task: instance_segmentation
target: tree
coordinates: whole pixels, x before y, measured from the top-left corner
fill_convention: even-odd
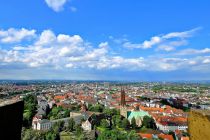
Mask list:
[[[134,130],[136,127],[137,127],[135,118],[133,117],[131,121],[131,125]]]
[[[36,114],[37,106],[37,100],[36,96],[31,95],[27,95],[23,100],[24,100],[24,107],[23,122],[23,126],[26,127],[30,127],[32,123],[32,119],[35,114]]]
[[[51,120],[65,118],[65,117],[69,117],[70,113],[70,110],[68,109],[64,109],[64,108],[60,106],[58,107],[54,106],[50,112],[49,113],[47,117]]]
[[[64,113],[63,117],[65,118],[70,116],[70,110],[66,109],[64,109]]]
[[[68,129],[69,131],[73,131],[75,126],[75,122],[73,118],[70,118],[69,122],[68,120]]]
[[[118,138],[123,136],[119,136],[121,135],[121,132],[117,130],[104,130],[106,131],[102,131],[99,136],[98,139],[99,140],[110,140],[108,139],[113,140],[119,140],[117,139],[121,140],[122,139],[123,140],[124,138]]]
[[[64,121],[61,121],[57,122],[59,127],[59,131],[62,131],[64,127],[65,122]]]
[[[119,113],[120,115],[119,110],[115,109],[111,109],[107,108],[106,109],[105,108],[103,112],[108,116],[119,115]]]
[[[52,127],[52,129],[53,133],[58,134],[60,129],[58,123],[54,123]]]
[[[78,136],[78,140],[86,140],[88,138],[86,138],[84,133],[83,133]]]
[[[122,128],[126,129],[129,128],[130,124],[128,120],[129,119],[124,118],[122,121]]]
[[[141,138],[136,134],[137,133],[133,130],[129,132],[127,136],[127,140],[140,140]]]
[[[43,131],[37,131],[30,129],[25,129],[24,133],[23,131],[22,139],[25,140],[44,140],[45,138],[45,132]]]
[[[114,114],[112,110],[112,109],[107,108],[104,110],[104,114],[107,116],[112,116]]]
[[[104,108],[105,107],[100,104],[95,104],[97,105],[91,106],[87,109],[89,109],[89,111],[99,112],[103,112]]]
[[[154,119],[148,116],[144,116],[142,124],[142,126],[146,126],[144,127],[149,128],[156,129],[156,127]]]
[[[45,139],[48,140],[55,140],[57,137],[58,136],[51,131],[50,131],[45,135]]]
[[[121,116],[119,115],[115,115],[112,117],[112,121],[115,127],[116,126],[121,127]]]
[[[76,125],[75,127],[76,135],[79,136],[81,135],[82,131],[82,129],[80,125]]]
[[[25,140],[31,140],[33,137],[33,133],[32,135],[31,129],[26,129],[23,135],[22,139]]]
[[[109,126],[109,125],[106,119],[102,119],[100,125],[100,126],[104,128],[108,128]]]

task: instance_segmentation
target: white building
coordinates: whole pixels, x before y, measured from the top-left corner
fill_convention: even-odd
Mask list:
[[[49,130],[52,126],[52,122],[48,121],[50,120],[44,119],[43,120],[39,120],[37,123],[37,127],[36,130]]]
[[[87,121],[83,122],[82,125],[83,130],[87,131],[91,131],[92,129],[92,125],[89,121],[88,119]]]
[[[40,119],[34,118],[32,122],[32,128],[35,130],[48,130],[52,128],[50,127],[52,127],[54,123],[62,121],[64,121],[64,125],[67,126],[68,125],[68,121],[70,120],[69,116],[68,118],[64,118],[55,120],[51,120],[43,119],[42,120]]]
[[[186,123],[175,123],[177,124],[173,123],[166,123],[156,122],[156,125],[159,130],[166,132],[178,130],[181,130],[186,131],[188,127]]]

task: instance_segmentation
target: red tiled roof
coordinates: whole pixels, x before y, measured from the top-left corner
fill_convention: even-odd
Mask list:
[[[181,137],[181,140],[189,140],[189,137]]]
[[[140,110],[141,109],[145,111],[154,111],[163,112],[165,110],[162,108],[150,107],[146,107],[140,106]]]
[[[56,97],[55,95],[54,100],[63,100],[67,97],[63,95],[64,96],[59,95],[57,96]]]
[[[160,134],[159,133],[158,137],[163,139],[164,140],[174,140],[172,135]]]
[[[144,138],[148,139],[152,139],[153,135],[152,137],[152,134],[150,134],[138,133],[138,135],[140,135],[144,140]]]

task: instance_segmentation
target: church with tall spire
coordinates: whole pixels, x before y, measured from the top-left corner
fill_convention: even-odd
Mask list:
[[[151,116],[147,113],[149,112],[146,112],[140,109],[134,110],[136,109],[132,109],[130,108],[131,106],[129,108],[129,104],[127,107],[126,104],[126,95],[124,87],[122,87],[121,90],[121,95],[120,93],[121,98],[120,103],[120,115],[128,119],[131,124],[131,122],[134,117],[136,121],[136,125],[139,126],[143,125],[142,124],[143,118],[145,116],[149,116],[149,117]]]

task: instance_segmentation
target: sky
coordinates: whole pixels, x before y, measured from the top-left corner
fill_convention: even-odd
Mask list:
[[[152,81],[201,80],[210,80],[210,7],[209,9],[210,2],[207,0],[200,1],[182,0],[112,0],[38,0],[34,1],[24,0],[0,0],[0,79],[14,79],[21,80],[44,79],[85,80],[115,80],[138,81]]]

